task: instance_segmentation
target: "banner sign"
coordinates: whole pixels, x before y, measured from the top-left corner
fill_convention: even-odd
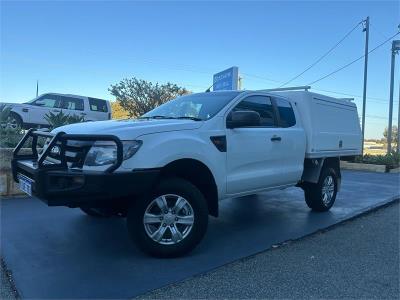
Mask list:
[[[221,90],[238,90],[239,76],[238,67],[232,67],[230,68],[225,70],[218,73],[213,76],[213,89],[214,91]]]

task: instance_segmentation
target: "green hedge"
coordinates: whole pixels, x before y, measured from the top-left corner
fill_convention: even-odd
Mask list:
[[[21,129],[3,128],[5,127],[0,126],[0,147],[3,148],[14,148],[18,143],[20,141],[24,134],[23,130]]]
[[[364,157],[359,156],[355,158],[355,162],[362,163],[372,164],[385,165],[390,169],[399,167],[400,155],[399,153],[397,153],[393,152],[393,153],[385,155],[373,155],[367,154],[363,156]]]

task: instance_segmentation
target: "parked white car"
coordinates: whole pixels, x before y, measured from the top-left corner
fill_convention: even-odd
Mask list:
[[[19,182],[22,190],[39,198],[51,206],[79,207],[88,215],[101,217],[126,216],[129,234],[145,252],[158,256],[177,256],[188,252],[200,242],[206,232],[209,215],[218,216],[218,200],[248,195],[270,190],[297,186],[304,190],[306,204],[313,210],[322,212],[330,209],[334,203],[341,181],[340,156],[353,156],[361,153],[361,134],[356,105],[348,100],[338,99],[306,91],[273,92],[255,91],[221,91],[187,95],[165,103],[135,120],[92,122],[83,126],[75,124],[57,128],[51,132],[29,131],[14,152],[12,167],[15,180]],[[30,136],[35,140],[41,136],[48,137],[44,152],[37,154],[34,147],[32,156],[20,156],[19,151]]]
[[[86,121],[99,121],[111,119],[111,109],[109,101],[90,97],[66,94],[46,93],[28,102],[21,104],[10,103],[11,108],[11,121],[9,125],[11,127],[15,127],[19,126],[24,128],[41,126],[44,127],[49,125],[44,116],[50,112],[57,114],[62,111],[65,114],[83,116]]]

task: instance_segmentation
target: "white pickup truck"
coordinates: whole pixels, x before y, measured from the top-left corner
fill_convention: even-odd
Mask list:
[[[111,107],[109,101],[90,97],[76,95],[53,93],[47,93],[37,97],[32,100],[25,103],[5,103],[11,107],[9,127],[14,128],[18,127],[25,128],[40,126],[45,127],[49,125],[45,117],[49,112],[56,114],[62,111],[66,115],[83,117],[87,121],[99,121],[111,119]]]
[[[47,132],[30,130],[15,149],[12,164],[14,178],[19,183],[22,190],[39,198],[51,206],[79,207],[89,215],[101,217],[126,216],[129,233],[141,249],[152,255],[166,257],[183,255],[195,247],[201,240],[206,232],[209,215],[218,217],[218,202],[223,199],[253,194],[265,191],[296,186],[304,190],[306,204],[313,210],[322,212],[331,209],[340,187],[341,176],[339,157],[358,155],[361,151],[361,135],[356,105],[348,100],[332,98],[306,91],[219,91],[221,92],[198,93],[180,97],[165,103],[135,120],[104,121],[69,125]],[[33,139],[32,155],[21,155],[20,150],[28,139]],[[46,145],[40,153],[36,149],[36,142],[39,137],[47,138]],[[243,198],[236,201],[247,201]]]

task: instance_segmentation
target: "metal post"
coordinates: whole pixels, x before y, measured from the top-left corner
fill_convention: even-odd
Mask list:
[[[38,80],[37,80],[36,93],[36,97],[38,97]]]
[[[366,106],[366,102],[367,82],[368,60],[368,56],[369,36],[369,16],[368,16],[365,21],[365,25],[364,30],[366,32],[365,49],[365,54],[364,59],[365,57],[364,66],[364,78],[363,95],[363,99],[362,120],[362,143],[361,147],[362,151],[362,156],[364,152],[364,146],[365,126],[365,122]]]
[[[398,117],[397,134],[397,154],[400,154],[400,83],[399,85],[399,102],[398,106],[399,104],[398,111]]]
[[[387,154],[390,154],[392,149],[391,147],[392,137],[392,124],[393,104],[393,100],[394,80],[395,58],[395,53],[396,55],[394,40],[392,46],[391,66],[390,89],[389,110],[388,135],[387,133]]]

